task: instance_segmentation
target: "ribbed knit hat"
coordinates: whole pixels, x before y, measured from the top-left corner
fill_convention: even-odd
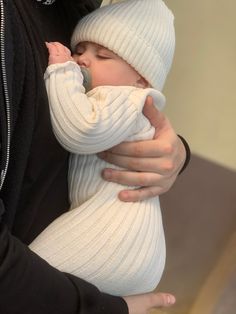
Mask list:
[[[77,25],[72,36],[71,43],[72,50],[75,50],[76,45],[81,42],[87,41],[99,44],[111,50],[122,58],[150,83],[153,88],[161,91],[172,63],[175,44],[175,34],[173,22],[174,18],[172,13],[162,0],[127,0],[99,8],[83,18]]]

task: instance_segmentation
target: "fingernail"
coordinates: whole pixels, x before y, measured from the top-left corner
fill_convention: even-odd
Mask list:
[[[109,169],[105,169],[103,172],[103,177],[107,180],[111,179],[112,173],[113,172]]]
[[[121,191],[119,194],[119,196],[120,200],[125,201],[129,201],[129,193],[126,191]]]
[[[167,303],[171,305],[172,304],[174,304],[176,300],[175,301],[175,297],[171,295],[167,295]]]

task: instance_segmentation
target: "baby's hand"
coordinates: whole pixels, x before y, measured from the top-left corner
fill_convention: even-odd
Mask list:
[[[49,55],[49,59],[48,63],[49,65],[57,63],[64,63],[68,61],[74,61],[74,59],[72,58],[70,50],[65,46],[58,42],[49,42],[51,43],[46,42],[46,45],[48,49]]]

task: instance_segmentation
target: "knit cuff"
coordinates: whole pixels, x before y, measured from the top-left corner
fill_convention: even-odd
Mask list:
[[[180,174],[186,169],[191,159],[191,151],[189,146],[187,142],[182,136],[178,135],[178,136],[181,140],[185,148],[186,154],[186,158],[184,164],[179,173]]]

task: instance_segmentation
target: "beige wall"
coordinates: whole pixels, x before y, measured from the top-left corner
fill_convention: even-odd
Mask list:
[[[193,152],[236,170],[236,53],[236,0],[166,0],[166,4],[171,8],[175,16],[176,35],[177,39],[176,52],[173,67],[166,84],[164,91],[167,97],[167,103],[166,112],[178,132],[188,139]],[[116,2],[118,0],[103,0],[107,3]]]
[[[193,151],[207,158],[232,168],[236,170],[236,50],[236,21],[235,17],[236,5],[236,0],[219,1],[211,0],[200,0],[196,1],[190,0],[166,0],[167,5],[171,8],[175,15],[176,37],[176,53],[172,70],[167,81],[165,92],[167,99],[166,112],[169,116],[177,131],[188,139]]]

